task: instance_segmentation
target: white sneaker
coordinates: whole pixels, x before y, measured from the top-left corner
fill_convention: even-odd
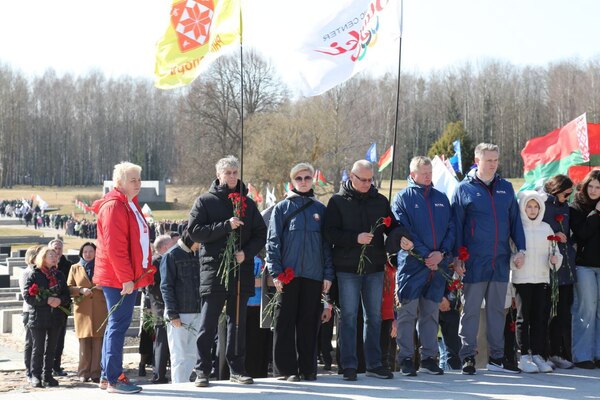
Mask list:
[[[544,373],[551,372],[553,371],[552,367],[546,363],[544,359],[539,355],[532,355],[532,360],[538,368],[540,372]]]
[[[525,373],[538,373],[539,369],[537,365],[533,362],[530,355],[521,355],[518,363],[518,367]]]
[[[556,368],[555,364],[549,359],[545,361],[547,365],[548,364],[552,369],[553,370],[557,369]]]
[[[557,368],[564,369],[569,369],[573,368],[574,364],[571,362],[559,356],[551,356],[550,359],[556,366]]]

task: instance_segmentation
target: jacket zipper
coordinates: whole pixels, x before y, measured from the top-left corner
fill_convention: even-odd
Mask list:
[[[489,195],[490,196],[493,213],[494,217],[495,229],[494,252],[494,256],[492,260],[492,268],[495,272],[495,262],[497,254],[498,232],[498,225],[497,216],[493,194],[493,192],[495,184],[492,184],[491,188],[487,188],[487,185],[485,188]]]
[[[433,245],[434,252],[436,249],[437,251],[437,245],[435,232],[435,228],[434,224],[433,215],[428,197],[429,188],[425,188],[424,193],[424,197],[427,208],[429,213],[431,229],[432,229]]]

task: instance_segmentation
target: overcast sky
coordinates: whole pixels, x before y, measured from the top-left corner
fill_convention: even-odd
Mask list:
[[[402,71],[427,73],[431,71],[468,62],[476,64],[490,59],[506,61],[518,65],[544,65],[566,59],[585,61],[600,58],[600,31],[597,20],[600,15],[600,0],[404,0],[404,30],[402,44]],[[110,76],[129,75],[153,78],[155,42],[163,35],[168,23],[171,0],[28,0],[24,1],[0,0],[0,62],[29,74],[41,74],[50,67],[60,73],[84,74],[93,69],[99,70]],[[244,7],[253,18],[245,21],[245,47],[259,41],[266,51],[274,51],[288,33],[271,30],[269,5],[292,0],[244,0]],[[303,0],[304,14],[294,13],[279,18],[308,19],[317,12],[319,2],[336,0]],[[378,64],[380,71],[397,69],[397,48],[390,48]],[[253,19],[261,22],[252,24]]]

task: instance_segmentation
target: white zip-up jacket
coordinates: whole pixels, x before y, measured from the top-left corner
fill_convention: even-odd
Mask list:
[[[549,283],[551,265],[550,260],[552,253],[551,243],[547,238],[554,233],[550,225],[543,221],[545,209],[545,194],[541,194],[535,191],[523,191],[518,194],[518,198],[519,208],[526,240],[526,250],[525,261],[522,267],[518,269],[512,261],[511,264],[511,282],[515,284],[538,283]],[[533,199],[538,203],[540,210],[536,218],[532,220],[526,215],[525,208],[528,201]],[[557,247],[555,253],[558,257],[557,267],[562,266],[562,255]]]

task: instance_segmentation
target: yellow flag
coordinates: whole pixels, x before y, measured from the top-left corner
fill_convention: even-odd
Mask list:
[[[164,36],[156,45],[155,86],[162,89],[171,89],[189,84],[215,59],[220,56],[224,48],[230,45],[239,43],[241,31],[240,7],[240,0],[173,0],[170,17],[170,23]]]

